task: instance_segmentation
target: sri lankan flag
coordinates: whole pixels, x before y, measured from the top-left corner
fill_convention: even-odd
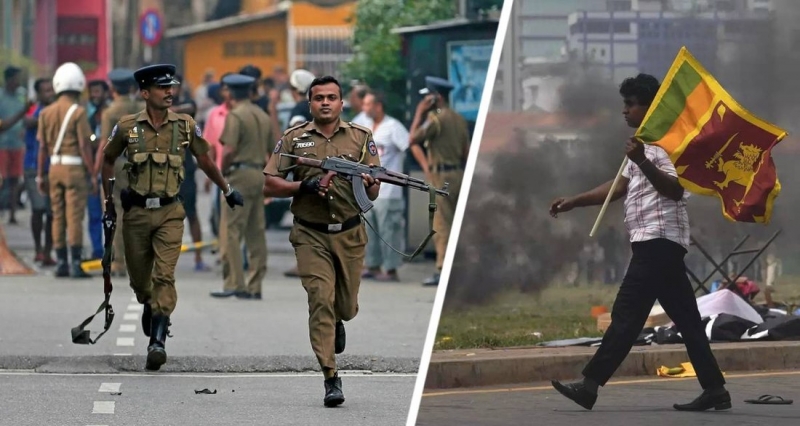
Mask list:
[[[683,47],[678,54],[667,74],[636,135],[642,142],[660,146],[668,153],[675,166],[681,185],[691,192],[703,195],[716,196],[721,200],[723,216],[733,221],[744,222],[769,223],[774,202],[781,188],[771,153],[772,148],[787,135],[786,131],[751,114],[738,104],[703,66]]]

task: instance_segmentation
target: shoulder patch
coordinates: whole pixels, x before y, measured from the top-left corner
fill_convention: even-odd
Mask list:
[[[202,137],[202,132],[198,124],[196,122],[195,125],[195,135],[198,137]]]
[[[284,136],[289,134],[291,132],[305,125],[310,122],[306,121],[303,121],[302,123],[299,123],[286,129],[283,134]]]
[[[115,124],[115,125],[112,130],[110,135],[109,139],[111,139],[115,136],[118,129],[118,124]]]
[[[279,139],[276,144],[276,146],[273,152],[273,154],[278,154],[282,147],[282,139]]]
[[[371,137],[368,143],[368,149],[371,155],[376,156],[378,155],[378,151],[375,143],[373,139]]]

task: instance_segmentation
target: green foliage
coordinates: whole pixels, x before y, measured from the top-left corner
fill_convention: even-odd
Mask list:
[[[357,79],[366,82],[370,87],[379,88],[389,93],[398,93],[398,88],[402,89],[406,75],[406,71],[401,61],[401,39],[399,35],[391,33],[392,29],[407,26],[425,25],[435,21],[450,19],[456,17],[456,2],[449,0],[359,0],[355,14],[354,39],[354,57],[352,61],[342,64],[343,81]],[[398,101],[389,96],[390,103]]]

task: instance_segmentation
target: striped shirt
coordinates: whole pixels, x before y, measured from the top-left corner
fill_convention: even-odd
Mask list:
[[[689,196],[688,191],[684,191],[682,199],[676,202],[659,193],[636,164],[629,160],[623,172],[623,176],[629,179],[626,198],[624,204],[624,220],[631,242],[640,242],[660,238],[668,239],[679,244],[688,250],[690,243],[690,229],[688,215],[686,207]],[[651,145],[645,145],[645,155],[656,167],[670,175],[677,177],[677,173],[674,166],[666,153],[662,148]]]

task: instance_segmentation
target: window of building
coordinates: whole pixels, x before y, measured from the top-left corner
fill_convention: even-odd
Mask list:
[[[631,11],[632,7],[632,0],[609,0],[608,5],[608,10],[616,12],[617,11]]]
[[[275,55],[275,45],[273,41],[255,40],[248,40],[246,41],[229,41],[224,43],[223,48],[223,55],[226,57],[251,57],[255,56],[270,57]]]
[[[618,34],[631,33],[630,22],[626,21],[591,20],[585,20],[574,23],[570,27],[570,34],[574,35],[577,34],[609,34],[613,28],[613,33]]]

